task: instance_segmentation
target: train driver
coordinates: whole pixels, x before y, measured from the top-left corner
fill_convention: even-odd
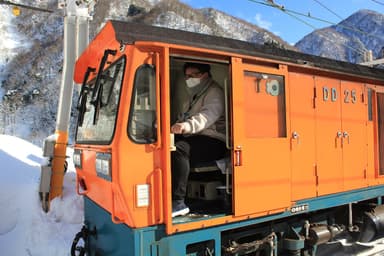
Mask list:
[[[212,79],[211,68],[209,64],[195,63],[185,63],[183,68],[189,100],[183,104],[183,109],[182,113],[178,115],[178,120],[171,127],[171,132],[175,134],[175,142],[176,150],[172,152],[172,217],[174,217],[188,214],[190,210],[185,202],[188,178],[190,171],[190,167],[197,163],[214,161],[224,157],[226,153],[225,134],[225,109],[224,94],[223,90],[217,82]]]

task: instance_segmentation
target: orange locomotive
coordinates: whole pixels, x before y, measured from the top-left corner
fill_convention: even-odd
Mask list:
[[[360,241],[369,241],[381,235],[384,215],[384,209],[381,205],[384,192],[383,124],[381,116],[384,109],[384,76],[381,70],[313,56],[291,51],[228,39],[126,22],[109,21],[77,61],[75,69],[75,81],[82,84],[78,105],[79,113],[74,159],[77,171],[78,192],[85,197],[85,218],[83,230],[75,237],[71,254],[104,255],[297,255],[316,255],[329,242],[347,234]],[[170,131],[186,93],[180,85],[184,82],[183,65],[187,62],[209,63],[213,77],[223,89],[225,97],[226,137],[227,155],[223,159],[193,167],[190,173],[186,200],[192,212],[184,216],[172,218],[171,153],[174,149],[173,136]],[[84,246],[77,246],[80,239],[85,241]]]

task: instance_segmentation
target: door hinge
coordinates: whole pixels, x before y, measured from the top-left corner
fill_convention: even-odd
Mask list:
[[[318,173],[317,164],[314,165],[314,169],[315,181],[317,187],[319,184],[319,180]]]

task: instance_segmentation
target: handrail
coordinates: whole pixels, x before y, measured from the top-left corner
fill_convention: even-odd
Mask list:
[[[229,119],[230,119],[229,115],[229,111],[228,91],[228,81],[226,78],[224,81],[224,93],[225,109],[225,113],[226,133],[226,146],[229,151],[230,149],[231,151],[232,147],[230,143],[230,136],[229,129],[230,131],[229,123]],[[229,171],[227,166],[226,169],[226,192],[227,194],[231,194],[230,187],[230,171],[232,172],[232,166],[229,167],[231,170],[230,169]]]
[[[161,101],[160,96],[161,98],[160,91],[160,70],[159,72],[160,64],[160,59],[159,54],[157,51],[155,54],[155,62],[156,82],[156,123],[157,127],[156,128],[157,136],[157,140],[155,144],[156,145],[155,149],[160,149],[162,145],[161,130]]]
[[[76,187],[77,194],[80,195],[84,196],[85,195],[89,192],[88,191],[86,187],[85,177],[83,176],[80,177],[78,174],[77,178]],[[83,191],[80,191],[80,183],[81,181],[84,182],[84,186]]]
[[[164,207],[163,200],[164,202],[163,193],[163,185],[162,181],[163,177],[163,173],[162,169],[157,167],[154,171],[154,174],[157,174],[159,179],[157,180],[158,184],[157,192],[159,196],[158,197],[159,200],[158,203],[160,207],[158,207],[158,211],[155,210],[155,215],[156,221],[160,223],[164,221],[163,216],[163,211]],[[154,195],[150,195],[154,198],[156,197]],[[154,188],[153,193],[155,193],[155,189]],[[155,179],[155,183],[156,185],[156,181]],[[156,206],[156,203],[155,204]]]
[[[229,131],[230,127],[229,126],[229,120],[228,99],[228,83],[226,78],[224,81],[224,93],[225,111],[226,135],[226,145],[227,149],[231,150],[230,140],[229,135],[230,137]]]

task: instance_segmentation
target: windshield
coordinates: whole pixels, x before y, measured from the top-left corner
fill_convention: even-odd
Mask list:
[[[122,58],[109,66],[101,75],[98,90],[100,90],[100,97],[97,98],[97,103],[91,96],[95,85],[96,79],[83,86],[79,100],[78,106],[79,112],[79,120],[77,129],[76,140],[77,143],[89,143],[108,144],[112,139],[114,132],[121,87],[123,77],[125,62],[125,58]]]

